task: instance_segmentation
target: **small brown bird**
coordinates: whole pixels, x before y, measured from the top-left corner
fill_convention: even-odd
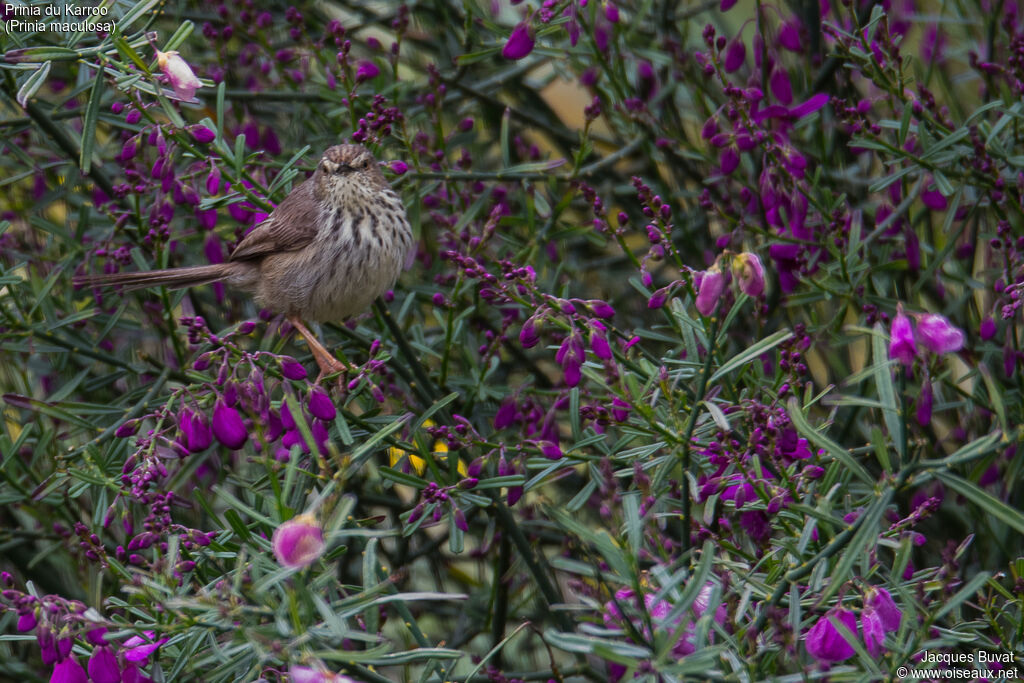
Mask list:
[[[301,321],[340,321],[365,310],[375,298],[392,286],[402,270],[414,240],[401,198],[392,190],[371,153],[364,146],[344,144],[327,148],[312,176],[297,186],[271,214],[244,237],[225,263],[129,273],[74,277],[75,284],[88,287],[119,286],[132,290],[158,286],[181,288],[221,281],[253,294],[258,305],[284,315],[306,340],[323,374],[346,370],[346,366],[323,347]]]

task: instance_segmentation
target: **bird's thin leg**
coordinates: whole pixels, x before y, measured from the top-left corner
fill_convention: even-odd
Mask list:
[[[351,366],[338,360],[319,342],[298,317],[289,317],[288,320],[305,340],[321,370],[319,379],[325,376],[350,370]]]

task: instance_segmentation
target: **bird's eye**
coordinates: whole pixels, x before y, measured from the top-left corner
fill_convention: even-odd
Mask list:
[[[369,160],[364,158],[361,162],[360,161],[359,167],[361,170],[365,170],[369,168],[370,164]]]

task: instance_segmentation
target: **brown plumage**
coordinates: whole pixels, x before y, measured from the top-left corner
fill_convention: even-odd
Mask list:
[[[149,271],[75,277],[75,284],[88,287],[119,286],[129,291],[156,286],[181,288],[221,281],[253,294],[258,305],[286,315],[306,339],[324,373],[336,372],[344,367],[315,340],[300,320],[339,321],[363,311],[398,278],[412,245],[412,233],[400,198],[388,184],[372,154],[361,145],[337,145],[326,150],[312,176],[292,190],[267,219],[251,230],[241,241],[225,263]]]

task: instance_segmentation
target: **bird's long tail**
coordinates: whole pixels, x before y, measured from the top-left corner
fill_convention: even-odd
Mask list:
[[[161,270],[82,276],[75,276],[72,281],[76,286],[89,287],[98,287],[113,286],[122,287],[127,291],[163,286],[173,289],[177,289],[206,284],[222,280],[232,274],[232,264],[225,263],[200,266],[193,266]]]

